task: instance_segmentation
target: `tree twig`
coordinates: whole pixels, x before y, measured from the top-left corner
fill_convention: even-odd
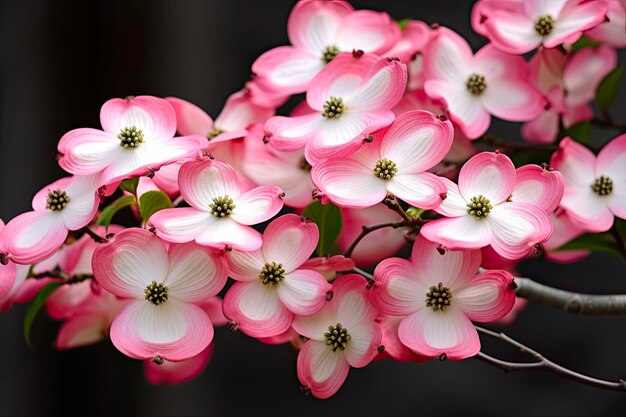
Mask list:
[[[349,246],[344,253],[344,257],[348,258],[351,256],[356,247],[364,237],[365,237],[370,233],[377,230],[390,227],[396,229],[402,227],[409,227],[405,220],[400,220],[402,221],[391,222],[370,226],[362,226],[362,231]]]
[[[99,235],[90,228],[87,226],[82,229],[81,230],[88,235],[97,243],[108,243],[108,239]]]
[[[407,225],[413,225],[414,219],[408,216],[406,212],[399,203],[395,196],[389,195],[383,200],[383,204],[387,206],[390,209],[399,214],[406,224]]]
[[[61,279],[63,282],[63,284],[71,284],[81,282],[87,279],[93,279],[95,275],[91,274],[66,274],[66,273],[54,270],[43,271],[45,272],[35,273],[30,273],[27,277],[31,279],[54,278]]]
[[[572,292],[551,287],[541,284],[528,278],[515,278],[516,287],[515,291],[518,296],[534,302],[559,309],[567,313],[589,315],[626,315],[626,294],[608,295],[595,295]]]
[[[626,380],[620,379],[616,382],[603,380],[588,376],[571,370],[555,363],[547,359],[543,355],[503,333],[499,333],[483,328],[476,326],[478,332],[498,340],[515,347],[524,353],[537,360],[536,362],[524,363],[506,361],[493,357],[482,352],[478,353],[475,358],[500,368],[507,372],[527,370],[544,370],[555,374],[563,378],[569,379],[579,383],[609,390],[626,392]]]

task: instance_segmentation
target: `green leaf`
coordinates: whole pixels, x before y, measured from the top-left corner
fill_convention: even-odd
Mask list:
[[[108,228],[115,214],[120,210],[128,206],[135,205],[136,201],[134,196],[123,196],[102,210],[101,214],[97,221],[97,224]]]
[[[624,66],[618,66],[605,77],[598,87],[596,93],[596,100],[599,107],[606,110],[611,106],[617,94],[620,80],[624,70]]]
[[[591,123],[588,121],[584,121],[575,124],[565,130],[562,134],[563,137],[568,136],[580,143],[588,144],[590,139],[590,135]]]
[[[315,201],[304,209],[303,216],[310,218],[319,227],[320,237],[316,251],[319,256],[324,256],[332,253],[336,241],[342,228],[343,221],[341,211],[338,207],[330,203],[322,205],[319,201]]]
[[[406,214],[410,217],[415,218],[420,218],[421,216],[426,210],[424,209],[414,207],[410,207],[410,208],[406,210]]]
[[[571,46],[571,52],[573,53],[585,48],[592,47],[597,47],[600,43],[592,40],[587,37],[583,35]]]
[[[138,177],[135,178],[127,179],[121,182],[119,186],[120,190],[126,191],[134,195],[136,195],[139,179]]]
[[[401,30],[404,30],[409,23],[410,23],[412,19],[410,18],[407,18],[397,21],[397,23]]]
[[[621,258],[622,255],[617,245],[615,240],[611,234],[607,232],[603,233],[591,234],[585,234],[578,237],[560,247],[557,251],[574,250],[588,250],[594,252],[605,253],[615,255]]]
[[[163,209],[172,208],[173,206],[172,202],[168,196],[164,192],[156,190],[148,191],[142,194],[139,198],[139,205],[142,218],[142,224],[145,225],[153,214]]]
[[[55,282],[46,284],[29,303],[26,308],[23,331],[25,340],[28,345],[31,346],[30,335],[32,325],[36,317],[48,298],[61,286],[61,283]]]

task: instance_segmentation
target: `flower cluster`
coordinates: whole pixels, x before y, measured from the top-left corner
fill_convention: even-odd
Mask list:
[[[448,28],[416,21],[395,21],[386,13],[355,9],[345,1],[299,0],[286,24],[290,43],[265,52],[253,63],[251,81],[229,98],[215,121],[197,106],[180,98],[141,96],[106,101],[100,111],[101,128],[79,128],[64,134],[58,144],[58,164],[70,175],[42,188],[33,198],[33,210],[14,217],[0,231],[0,308],[42,297],[49,317],[63,321],[54,346],[65,350],[109,339],[124,355],[145,361],[146,379],[153,383],[179,383],[197,376],[206,366],[213,351],[214,325],[225,325],[268,344],[290,343],[298,350],[297,373],[304,390],[319,398],[331,397],[341,387],[351,367],[362,368],[378,357],[419,363],[433,358],[459,360],[478,355],[481,345],[474,322],[496,322],[509,314],[516,303],[514,274],[517,262],[545,253],[550,260],[570,263],[589,253],[585,246],[566,245],[580,236],[603,236],[626,216],[626,133],[608,141],[596,152],[570,128],[596,120],[591,104],[617,65],[616,47],[626,47],[625,10],[619,1],[479,1],[473,8],[473,27],[490,41],[475,53],[461,36]],[[527,142],[500,141],[488,133],[492,118],[524,123],[519,132]],[[292,110],[282,106],[291,95],[305,100]],[[515,151],[537,145],[536,152],[524,159]],[[409,259],[395,257],[403,247],[413,245]]]

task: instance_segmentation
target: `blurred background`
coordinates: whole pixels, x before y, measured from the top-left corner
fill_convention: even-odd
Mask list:
[[[99,108],[108,98],[135,95],[177,96],[196,103],[215,118],[228,95],[240,89],[249,76],[252,61],[265,50],[287,43],[286,22],[294,0],[239,1],[97,0],[1,0],[0,5],[0,217],[5,221],[30,208],[31,196],[43,186],[63,175],[55,160],[57,142],[64,132],[80,127],[99,127]],[[622,415],[626,406],[626,393],[608,392],[570,382],[542,372],[508,374],[472,359],[456,363],[449,361],[420,364],[376,362],[364,369],[352,370],[344,386],[332,399],[322,401],[300,394],[296,373],[296,353],[287,346],[268,346],[223,328],[216,329],[214,356],[206,371],[197,380],[173,387],[148,385],[143,378],[142,363],[124,357],[109,343],[60,353],[50,347],[54,334],[49,322],[38,320],[33,331],[33,349],[27,347],[22,334],[24,306],[16,306],[0,316],[0,415],[231,415],[318,416],[322,415],[401,416],[430,415]],[[538,305],[529,305],[506,332],[558,363],[587,374],[610,380],[626,377],[626,317],[595,318],[570,315]],[[626,266],[616,258],[596,254],[574,265],[556,265],[540,260],[526,261],[519,268],[523,275],[560,288],[597,293],[626,293]],[[450,27],[466,37],[475,48],[486,42],[471,31],[470,20],[471,1],[353,0],[355,8],[384,9],[396,20],[409,17]],[[501,358],[524,359],[511,349],[486,339],[483,350]],[[520,138],[516,125],[495,123],[495,131],[504,137]],[[613,115],[619,120],[626,121],[624,82]],[[611,133],[598,131],[594,134],[605,137]],[[623,50],[619,62],[626,62]]]

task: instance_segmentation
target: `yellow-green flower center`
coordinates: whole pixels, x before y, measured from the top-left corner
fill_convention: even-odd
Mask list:
[[[467,79],[466,84],[467,90],[472,94],[478,96],[482,94],[486,90],[487,86],[486,81],[484,76],[474,73]]]
[[[594,182],[591,187],[594,192],[600,196],[607,196],[612,194],[614,185],[613,180],[609,177],[603,175],[597,178],[596,178]]]
[[[144,142],[144,135],[142,130],[138,130],[135,125],[123,128],[117,136],[120,141],[120,146],[126,149],[132,149],[137,148],[140,144]]]
[[[439,282],[437,286],[431,286],[427,292],[425,300],[426,306],[431,308],[435,311],[444,311],[451,306],[451,301],[452,295],[449,288],[444,286],[442,282]]]
[[[554,18],[550,15],[539,16],[535,21],[535,25],[534,27],[536,32],[540,35],[544,37],[549,35],[553,31],[555,23]]]
[[[325,117],[330,119],[334,118],[338,118],[344,113],[346,108],[342,98],[338,97],[331,96],[325,103],[323,107],[324,112],[321,114]]]
[[[168,299],[168,288],[161,283],[157,283],[154,279],[144,290],[145,295],[145,299],[155,305],[159,305],[165,303]]]
[[[467,213],[474,216],[475,218],[480,219],[486,218],[490,212],[494,207],[490,204],[490,200],[482,195],[471,197],[470,202],[466,204],[467,208],[468,206]]]
[[[60,211],[64,209],[70,201],[70,198],[64,190],[58,189],[49,192],[47,196],[46,203],[46,208],[53,211]]]
[[[284,279],[284,275],[285,271],[281,263],[272,262],[270,263],[266,263],[261,270],[259,275],[259,279],[263,282],[264,285],[269,285],[278,286],[280,282]]]
[[[341,52],[339,48],[338,47],[334,45],[330,45],[325,48],[322,54],[322,59],[325,63],[329,63],[331,61]]]
[[[212,199],[212,203],[208,205],[214,217],[218,218],[223,218],[229,216],[236,207],[232,198],[227,194],[220,197],[216,197]]]
[[[326,344],[332,348],[333,352],[337,351],[338,349],[342,351],[346,349],[348,342],[352,339],[347,329],[343,327],[341,323],[336,323],[334,326],[332,325],[328,327],[328,331],[324,335],[326,339]]]
[[[398,171],[396,164],[392,161],[386,158],[384,158],[377,161],[373,170],[374,175],[381,179],[386,180],[390,180]]]

